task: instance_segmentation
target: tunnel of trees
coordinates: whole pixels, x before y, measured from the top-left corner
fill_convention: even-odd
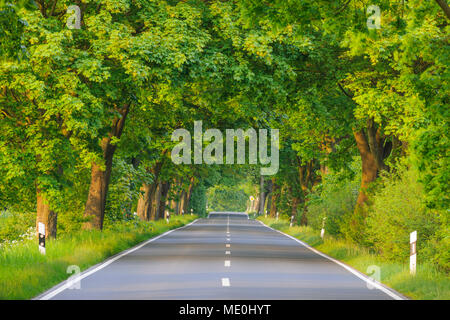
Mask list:
[[[239,1],[205,0],[168,1],[132,0],[38,0],[34,1],[0,2],[0,138],[0,206],[8,211],[23,214],[33,211],[33,220],[46,224],[48,237],[56,238],[61,230],[102,229],[106,224],[125,219],[158,220],[166,214],[179,215],[192,211],[204,217],[206,209],[243,211],[294,216],[296,224],[318,227],[326,215],[329,232],[389,255],[397,255],[390,235],[395,233],[404,240],[415,228],[422,234],[424,252],[443,269],[449,268],[449,104],[449,8],[445,1],[397,0],[346,1],[298,0]],[[275,175],[261,176],[260,164],[244,165],[174,164],[171,159],[172,132],[181,127],[193,132],[194,120],[203,122],[203,129],[280,129],[280,168]],[[80,29],[68,29],[69,5],[78,5],[81,11]],[[381,18],[377,27],[372,27],[370,5],[379,6]]]

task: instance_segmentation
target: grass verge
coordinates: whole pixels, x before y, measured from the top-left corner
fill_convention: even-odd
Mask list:
[[[82,231],[53,240],[47,241],[46,246],[47,254],[44,256],[39,253],[36,240],[29,240],[11,247],[0,249],[0,299],[30,299],[68,278],[71,274],[67,274],[67,267],[71,265],[78,265],[82,271],[104,260],[141,242],[172,229],[180,227],[194,220],[196,216],[186,215],[184,216],[173,216],[168,224],[164,219],[154,222],[131,221],[117,223],[102,231]]]
[[[325,235],[323,241],[318,232],[309,227],[296,226],[290,227],[288,220],[280,219],[278,221],[274,218],[260,216],[257,219],[269,226],[292,236],[306,243],[320,251],[351,266],[364,274],[368,274],[368,270],[369,266],[378,266],[380,269],[380,282],[396,290],[406,296],[413,299],[435,300],[446,300],[450,299],[450,279],[448,275],[439,271],[436,267],[429,263],[420,260],[420,253],[418,253],[418,262],[416,276],[411,276],[409,272],[409,260],[402,264],[398,262],[385,260],[378,255],[372,253],[366,248],[338,239]]]

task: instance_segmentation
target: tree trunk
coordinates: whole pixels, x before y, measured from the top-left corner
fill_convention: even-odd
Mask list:
[[[259,194],[254,201],[254,205],[252,211],[258,213],[259,207],[259,201],[260,203],[259,199],[260,201]]]
[[[306,201],[305,202],[301,218],[300,223],[300,225],[305,226],[309,225],[308,224],[307,214],[307,210]]]
[[[450,9],[449,5],[448,5],[446,0],[435,0],[444,12],[448,19],[450,19]]]
[[[112,130],[109,135],[101,140],[101,146],[103,153],[103,157],[105,169],[103,170],[101,166],[96,163],[92,163],[91,172],[91,180],[87,202],[86,203],[84,216],[90,219],[82,225],[84,229],[95,229],[102,230],[104,218],[106,202],[112,166],[113,157],[116,149],[116,145],[111,143],[113,137],[120,139],[130,107],[129,103],[120,110],[121,117],[117,118],[113,121]]]
[[[369,200],[368,199],[366,192],[367,187],[375,180],[377,176],[378,170],[377,164],[374,156],[370,150],[368,142],[363,131],[361,130],[359,131],[353,131],[354,135],[359,152],[361,157],[362,165],[362,175],[360,191],[357,199],[356,210]]]
[[[308,221],[307,220],[307,205],[308,199],[307,197],[311,191],[313,186],[319,182],[318,177],[314,173],[315,160],[308,161],[305,165],[301,165],[301,159],[297,157],[298,165],[299,178],[301,189],[303,193],[303,198],[304,204],[302,216],[300,222],[301,225],[307,225]]]
[[[85,217],[89,217],[91,219],[89,221],[84,223],[83,226],[84,229],[96,229],[101,230],[103,227],[104,214],[105,212],[106,198],[111,170],[111,165],[109,162],[107,165],[106,170],[102,170],[100,166],[94,163],[93,162],[91,170],[91,181],[89,189],[89,193],[85,209]]]
[[[176,180],[174,180],[171,186],[171,188],[169,198],[169,207],[170,211],[174,214],[176,214],[176,206],[177,202],[176,200],[177,194],[178,184]]]
[[[192,192],[194,184],[194,178],[193,176],[190,180],[190,184],[187,193],[186,202],[185,200],[184,207],[185,213],[188,213],[190,201],[192,194]]]
[[[45,227],[46,238],[56,238],[57,232],[57,213],[50,209],[48,201],[43,193],[37,187],[37,209],[36,228],[36,232],[38,235],[38,229],[39,223],[44,223]]]
[[[150,209],[151,199],[152,190],[153,184],[143,184],[140,190],[141,190],[141,194],[138,201],[137,210],[137,215],[138,215],[140,219],[145,221],[148,220],[148,213]]]
[[[259,214],[262,215],[264,214],[265,200],[265,196],[264,181],[264,177],[262,174],[260,177],[260,193],[259,210]]]
[[[294,221],[296,221],[297,217],[297,211],[298,205],[300,201],[300,199],[298,197],[294,196],[292,200],[291,211],[291,216],[295,217],[294,218]],[[303,221],[303,217],[302,215],[302,219]]]
[[[266,199],[266,205],[265,209],[264,214],[267,212],[270,212],[271,203],[273,187],[273,182],[274,178],[268,181],[268,189],[265,197]]]
[[[150,220],[157,220],[158,216],[158,212],[160,204],[161,194],[161,189],[162,183],[160,182],[158,182],[155,188],[152,199],[152,205],[150,215]]]
[[[276,216],[277,208],[277,203],[279,196],[279,191],[278,193],[279,187],[275,182],[275,179],[273,179],[272,184],[272,190],[271,201],[270,199],[271,204],[269,213],[270,217],[274,217]]]
[[[168,196],[170,188],[170,183],[168,182],[162,182],[161,185],[161,196],[158,213],[158,217],[159,219],[163,219],[164,217],[166,206]]]
[[[187,196],[187,194],[185,190],[182,190],[179,197],[180,198],[179,202],[178,213],[180,215],[182,215],[184,210],[185,205]]]
[[[154,216],[152,212],[153,207],[153,202],[155,194],[157,187],[159,176],[162,169],[163,164],[163,160],[156,162],[154,166],[149,170],[154,176],[154,181],[150,184],[146,184],[144,183],[140,190],[144,192],[139,198],[137,208],[137,213],[139,217],[143,220],[150,220]]]
[[[270,193],[272,192],[268,193],[267,198],[267,203],[266,210],[264,211],[269,212],[270,212],[271,208],[272,197],[272,193]]]

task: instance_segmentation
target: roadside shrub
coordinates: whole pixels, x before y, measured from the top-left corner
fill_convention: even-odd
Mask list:
[[[418,174],[416,170],[401,166],[396,173],[381,177],[381,186],[371,198],[372,204],[369,209],[367,220],[367,224],[369,235],[375,249],[384,257],[391,260],[406,261],[409,256],[409,237],[411,232],[417,230],[418,234],[418,249],[420,259],[430,259],[433,251],[431,238],[436,240],[435,235],[440,226],[439,215],[437,211],[426,208],[424,204],[426,195],[423,187],[418,181]]]
[[[29,233],[30,228],[34,227],[35,223],[35,213],[31,212],[25,213],[6,210],[0,212],[0,243],[5,242],[17,241],[22,239],[24,235]]]
[[[141,193],[140,188],[143,182],[149,183],[153,181],[154,177],[145,171],[144,165],[136,168],[132,164],[127,162],[124,158],[116,157],[113,162],[113,169],[111,182],[109,188],[106,206],[105,222],[110,223],[117,221],[131,219],[133,218],[133,212],[137,203]]]
[[[322,182],[311,195],[308,205],[308,213],[307,211],[308,224],[314,229],[319,231],[322,227],[322,221],[326,216],[325,225],[326,233],[334,236],[338,236],[342,235],[341,225],[345,215],[353,212],[357,197],[360,183],[359,176],[343,172],[331,173],[325,176]],[[351,170],[357,170],[357,167]]]
[[[194,213],[195,214],[201,217],[206,217],[208,213],[207,213],[206,209],[207,199],[207,194],[206,196],[207,188],[203,185],[205,184],[200,184],[193,187],[191,198],[189,202],[188,212],[190,212],[192,208]]]

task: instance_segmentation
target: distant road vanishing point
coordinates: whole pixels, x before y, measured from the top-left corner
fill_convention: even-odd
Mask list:
[[[64,282],[41,295],[37,299],[89,300],[104,299],[108,300],[125,299],[181,299],[192,300],[215,299],[251,300],[266,299],[403,299],[400,294],[379,284],[372,285],[369,278],[339,262],[326,256],[302,243],[255,220],[250,220],[246,214],[234,212],[213,212],[206,218],[199,219],[184,227],[170,231],[111,258],[83,272],[80,276],[80,287]]]

